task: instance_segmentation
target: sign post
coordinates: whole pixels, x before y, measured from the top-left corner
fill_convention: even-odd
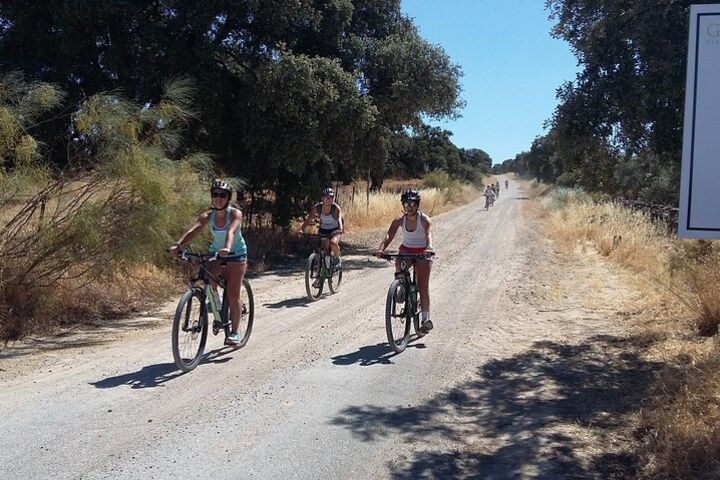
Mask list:
[[[685,107],[678,235],[685,238],[720,239],[720,4],[710,5],[691,5],[689,34]]]

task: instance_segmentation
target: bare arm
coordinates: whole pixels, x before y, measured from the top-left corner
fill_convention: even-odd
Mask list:
[[[190,243],[207,224],[208,223],[210,212],[204,212],[199,215],[195,222],[190,228],[190,229],[183,234],[177,242],[177,243],[170,248],[171,253],[176,254],[183,245]]]
[[[433,238],[431,229],[432,223],[430,217],[422,213],[421,219],[426,235],[426,245],[428,250],[432,250]]]
[[[383,240],[381,242],[378,248],[378,252],[383,252],[392,241],[393,240],[402,221],[402,217],[394,219],[391,224],[387,233]]]
[[[344,232],[344,219],[341,208],[340,207],[336,205],[336,209],[338,213],[338,215],[336,219],[338,222],[340,232]]]
[[[314,220],[317,216],[317,208],[313,207],[308,215],[300,228],[300,232],[303,233],[308,224]]]

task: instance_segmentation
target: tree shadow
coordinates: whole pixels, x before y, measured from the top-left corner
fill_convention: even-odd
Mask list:
[[[630,429],[629,416],[637,409],[661,364],[644,361],[636,352],[636,339],[599,335],[577,346],[547,341],[537,342],[526,352],[507,359],[493,360],[478,368],[473,377],[451,389],[438,394],[423,404],[392,408],[371,405],[346,407],[331,423],[348,428],[361,441],[370,442],[393,435],[419,448],[407,459],[388,463],[391,479],[435,478],[595,478],[610,479],[633,478],[637,467],[634,452],[617,448],[618,441]],[[587,445],[608,445],[608,452],[598,453]],[[450,442],[452,448],[439,447]]]
[[[347,366],[355,364],[362,366],[369,366],[381,364],[385,365],[394,363],[390,360],[398,354],[392,351],[387,343],[380,343],[375,345],[362,347],[357,351],[352,353],[339,355],[332,358],[332,363],[336,365]],[[426,347],[424,343],[412,344],[419,339],[417,337],[409,341],[407,348],[416,348],[421,349]]]
[[[107,378],[96,382],[88,383],[100,389],[107,389],[126,385],[133,389],[137,389],[152,388],[161,386],[165,383],[185,374],[178,369],[174,363],[163,363],[143,367],[138,371]],[[214,363],[217,364],[227,362],[233,358],[225,356],[237,350],[238,349],[231,347],[221,347],[204,354],[200,364]]]

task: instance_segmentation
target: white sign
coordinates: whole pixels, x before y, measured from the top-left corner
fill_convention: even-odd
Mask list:
[[[678,236],[688,238],[720,239],[720,4],[710,5],[691,5],[690,17],[685,108],[681,184],[680,208]]]

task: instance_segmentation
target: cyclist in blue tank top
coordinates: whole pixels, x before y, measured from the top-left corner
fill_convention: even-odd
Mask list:
[[[241,289],[247,266],[247,247],[241,231],[242,212],[238,209],[230,206],[233,189],[228,183],[215,179],[210,188],[212,209],[201,213],[193,226],[181,236],[177,243],[170,247],[171,254],[179,255],[182,246],[191,242],[206,225],[210,226],[213,239],[209,251],[225,259],[226,263],[225,267],[215,264],[211,267],[210,272],[216,275],[224,268],[224,274],[227,284],[229,309],[232,326],[231,334],[226,340],[226,344],[233,345],[238,345],[241,340],[237,332],[241,313]]]

